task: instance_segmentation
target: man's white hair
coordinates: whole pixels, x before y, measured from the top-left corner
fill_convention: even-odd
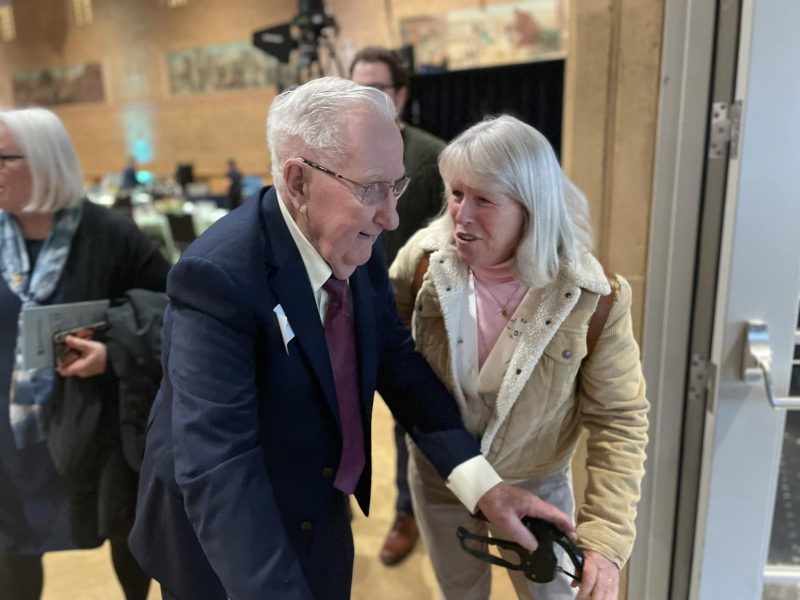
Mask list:
[[[272,101],[267,121],[267,139],[271,154],[271,170],[274,185],[280,190],[284,184],[282,172],[284,163],[287,159],[301,157],[312,158],[330,168],[340,166],[355,149],[347,146],[347,129],[351,116],[360,111],[372,111],[393,121],[396,116],[396,109],[391,99],[384,93],[376,89],[355,84],[351,81],[335,77],[323,77],[283,92]]]

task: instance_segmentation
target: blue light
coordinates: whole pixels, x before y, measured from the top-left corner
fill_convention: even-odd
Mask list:
[[[154,159],[153,140],[153,133],[152,120],[149,108],[136,107],[127,109],[122,112],[122,119],[128,154],[133,157],[139,163],[149,163]]]

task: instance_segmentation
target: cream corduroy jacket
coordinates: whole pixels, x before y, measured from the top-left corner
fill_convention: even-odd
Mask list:
[[[578,507],[577,524],[579,546],[600,552],[621,568],[630,555],[635,536],[634,522],[644,468],[649,408],[640,364],[639,349],[632,332],[630,285],[617,275],[619,286],[606,325],[592,353],[585,361],[588,325],[600,296],[612,291],[598,261],[587,252],[580,264],[564,266],[554,282],[541,290],[540,303],[532,320],[522,325],[521,338],[502,380],[493,414],[480,440],[481,450],[500,476],[511,482],[551,473],[566,466],[572,458],[582,426],[588,428],[587,486],[583,505]],[[406,325],[411,327],[416,346],[454,396],[463,415],[469,410],[459,386],[454,384],[457,329],[460,298],[468,291],[468,269],[459,259],[449,234],[435,223],[417,232],[400,251],[389,272],[399,312]],[[429,253],[429,267],[417,297],[412,298],[412,285],[418,265],[425,253]]]

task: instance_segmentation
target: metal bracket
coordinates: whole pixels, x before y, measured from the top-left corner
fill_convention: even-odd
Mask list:
[[[745,382],[756,384],[763,380],[766,392],[767,398],[772,406],[777,409],[800,409],[800,397],[778,397],[774,390],[771,373],[772,353],[767,325],[760,321],[749,321],[746,325],[746,335],[743,349],[742,378]]]
[[[695,394],[700,394],[705,391],[708,378],[711,372],[711,366],[708,360],[699,354],[695,353],[691,355],[690,372],[690,390]]]
[[[708,153],[708,159],[724,159],[727,148],[729,158],[734,159],[738,157],[738,152],[741,118],[741,100],[732,103],[722,102],[713,102],[712,109]]]
[[[688,402],[695,404],[705,402],[707,397],[708,386],[710,379],[714,376],[715,370],[714,364],[698,353],[693,353],[691,357],[688,376],[689,376],[687,395]],[[713,412],[713,406],[705,406],[709,412]]]

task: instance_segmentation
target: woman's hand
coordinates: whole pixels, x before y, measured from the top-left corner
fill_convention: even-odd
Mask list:
[[[71,335],[64,338],[69,349],[68,358],[57,365],[57,371],[63,377],[77,376],[83,378],[91,377],[105,372],[107,365],[107,348],[104,343],[88,339],[84,339]]]
[[[584,562],[582,580],[581,584],[573,583],[573,586],[579,586],[580,590],[575,600],[617,600],[619,587],[619,570],[615,564],[600,554],[587,549],[584,553]]]

